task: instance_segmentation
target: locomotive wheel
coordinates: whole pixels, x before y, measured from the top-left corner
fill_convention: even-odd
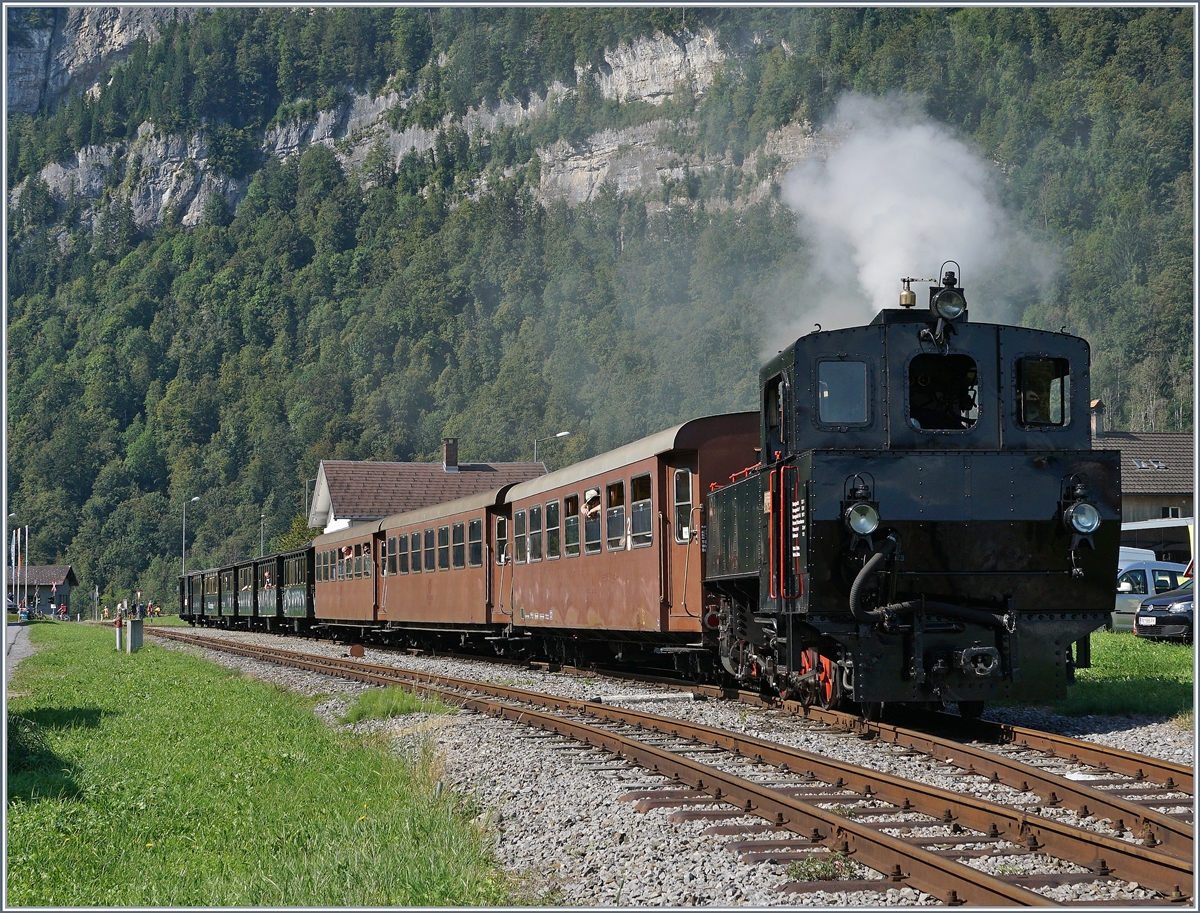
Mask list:
[[[958,701],[959,715],[965,719],[975,719],[979,718],[983,711],[985,706],[985,702],[981,700],[973,700],[969,701]]]
[[[861,714],[865,720],[873,722],[880,722],[883,718],[886,707],[885,702],[862,702],[860,705]]]
[[[838,703],[834,664],[830,659],[817,653],[816,649],[811,649],[806,652],[809,656],[810,667],[818,667],[818,675],[813,687],[815,691],[815,702],[823,709],[831,709]]]

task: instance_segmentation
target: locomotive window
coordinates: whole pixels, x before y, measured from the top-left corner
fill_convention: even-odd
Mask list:
[[[631,506],[631,528],[633,547],[643,547],[652,544],[652,505],[651,478],[649,474],[645,474],[632,479],[630,484]]]
[[[506,517],[496,517],[496,563],[499,565],[506,563],[508,556],[508,522]]]
[[[481,567],[483,562],[482,537],[482,529],[483,521],[479,517],[468,521],[467,539],[468,543],[468,566],[473,567]]]
[[[975,361],[965,354],[921,354],[913,357],[909,367],[909,420],[913,427],[922,430],[967,430],[974,426],[978,418],[978,373]]]
[[[606,532],[607,546],[610,551],[615,551],[624,549],[625,523],[625,493],[624,482],[615,482],[606,486]]]
[[[457,569],[465,567],[466,550],[465,541],[465,524],[461,522],[453,524],[452,531],[452,559],[453,567]]]
[[[437,557],[439,570],[448,570],[450,567],[450,531],[449,526],[440,526],[437,531]]]
[[[527,557],[526,524],[526,515],[524,510],[519,510],[514,512],[514,561],[517,563],[524,563]]]
[[[1129,583],[1133,586],[1132,593],[1134,594],[1147,595],[1147,580],[1145,570],[1131,570],[1122,575],[1118,579],[1118,586],[1123,583]]]
[[[551,559],[556,559],[560,557],[559,501],[548,502],[545,506],[546,532],[546,558]]]
[[[409,570],[408,539],[407,534],[403,534],[398,537],[398,551],[397,556],[398,572],[401,574],[407,574]]]
[[[579,495],[572,495],[564,498],[564,540],[565,554],[569,557],[578,556],[580,552],[579,503]]]
[[[675,541],[679,543],[686,543],[691,522],[692,504],[692,496],[691,473],[690,469],[677,469],[674,473]]]
[[[532,505],[529,509],[528,519],[529,525],[529,561],[540,561],[542,557],[542,522],[541,505]]]
[[[1070,424],[1070,374],[1068,359],[1028,357],[1017,359],[1018,418],[1021,424],[1028,426],[1055,426],[1062,427]]]
[[[421,546],[421,533],[419,531],[411,533],[411,573],[421,573],[422,569]]]
[[[431,528],[424,530],[424,568],[426,572],[431,572],[435,570],[435,530]]]
[[[867,363],[859,361],[823,361],[818,364],[818,416],[821,423],[845,425],[867,423],[870,419]]]

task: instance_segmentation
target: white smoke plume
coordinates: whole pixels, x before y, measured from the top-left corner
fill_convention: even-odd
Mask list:
[[[1058,258],[1044,250],[1014,224],[997,200],[998,169],[952,130],[924,115],[919,98],[895,95],[880,100],[850,93],[839,100],[833,121],[824,129],[832,147],[826,158],[802,163],[785,178],[782,198],[796,212],[799,231],[808,243],[809,267],[801,288],[794,289],[775,340],[793,338],[811,330],[814,322],[828,329],[867,323],[880,309],[897,307],[901,277],[933,278],[944,260],[956,260],[973,319],[999,323],[1018,319],[1025,305],[1050,289]],[[927,307],[927,283],[913,283],[918,307]]]

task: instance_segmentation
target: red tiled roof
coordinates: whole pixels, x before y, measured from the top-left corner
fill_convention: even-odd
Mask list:
[[[1093,445],[1096,449],[1116,449],[1121,451],[1121,469],[1122,491],[1129,494],[1150,495],[1194,494],[1194,476],[1192,436],[1186,433],[1147,432],[1143,433],[1121,432],[1107,432],[1094,438]]]
[[[543,463],[460,463],[457,472],[447,472],[441,463],[414,463],[359,461],[322,461],[321,466],[328,489],[334,517],[355,520],[380,519],[395,514],[419,509],[470,495],[484,492],[544,475],[546,471]]]
[[[62,585],[65,581],[70,587],[78,587],[78,580],[71,565],[55,566],[31,566],[18,568],[16,580],[23,584],[28,580],[29,585],[38,586]],[[10,586],[14,579],[12,566],[8,566],[7,581]]]

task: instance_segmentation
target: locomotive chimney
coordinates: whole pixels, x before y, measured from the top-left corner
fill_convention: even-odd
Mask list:
[[[458,459],[457,438],[443,438],[443,468],[445,472],[459,472]]]
[[[1090,406],[1091,422],[1091,435],[1093,439],[1103,436],[1105,432],[1104,425],[1104,416],[1105,408],[1102,399],[1091,400]]]

